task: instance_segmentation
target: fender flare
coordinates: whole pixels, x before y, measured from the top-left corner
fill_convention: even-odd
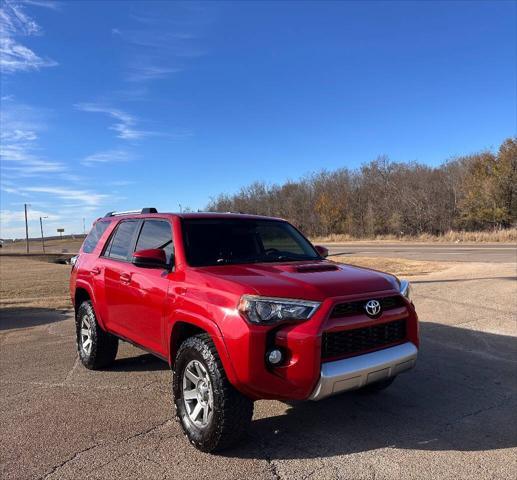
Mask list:
[[[96,300],[94,292],[90,284],[83,280],[78,278],[76,281],[73,298],[74,305],[74,309],[75,309],[77,290],[80,289],[85,290],[88,294],[93,305],[93,306],[97,320],[104,331],[106,331],[105,325],[99,311],[96,307]]]
[[[179,309],[175,311],[174,319],[167,324],[168,356],[169,365],[173,366],[172,336],[175,325],[179,322],[190,324],[208,333],[214,344],[228,379],[232,384],[236,384],[237,378],[220,329],[216,323],[211,319],[183,310]]]

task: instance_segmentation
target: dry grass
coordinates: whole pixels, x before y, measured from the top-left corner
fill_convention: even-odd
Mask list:
[[[84,239],[82,236],[74,239],[69,238],[59,239],[51,239],[45,240],[45,249],[46,253],[75,253],[79,251]],[[4,252],[7,253],[26,253],[26,244],[24,240],[19,240],[15,242],[6,242],[0,252],[0,254]],[[30,239],[29,244],[30,253],[41,253],[43,252],[41,240]]]
[[[344,242],[372,240],[381,241],[401,241],[424,242],[439,242],[460,243],[464,242],[481,243],[485,242],[506,243],[517,243],[517,228],[512,228],[508,229],[501,229],[490,231],[451,231],[439,236],[427,234],[423,234],[418,236],[406,236],[386,235],[371,237],[356,237],[346,234],[333,234],[322,237],[317,237],[310,239],[315,243],[321,243]]]
[[[68,289],[70,270],[70,266],[51,263],[38,259],[23,257],[12,257],[0,256],[0,309],[35,308],[64,309],[71,308]],[[389,258],[378,258],[347,256],[332,257],[333,261],[367,267],[391,273],[396,275],[409,276],[434,272],[444,269],[447,265],[442,263]]]
[[[451,265],[450,264],[428,261],[422,261],[394,258],[383,258],[351,256],[333,256],[329,258],[335,262],[370,268],[393,274],[397,276],[407,276],[427,274],[443,270]]]
[[[68,283],[70,272],[70,266],[50,263],[29,258],[0,256],[0,309],[25,307],[38,308],[51,308],[58,309],[71,308],[71,303],[68,291]]]

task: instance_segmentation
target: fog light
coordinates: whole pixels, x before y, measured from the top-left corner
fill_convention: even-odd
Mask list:
[[[269,363],[274,366],[276,366],[280,364],[283,360],[283,355],[281,350],[276,348],[269,351],[268,352],[266,356],[267,358],[268,363]]]

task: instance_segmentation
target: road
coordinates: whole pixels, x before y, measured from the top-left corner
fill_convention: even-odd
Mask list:
[[[421,351],[416,369],[403,375],[385,392],[371,396],[355,392],[319,402],[285,403],[273,401],[256,402],[254,418],[248,435],[234,448],[218,455],[201,454],[189,445],[172,415],[170,373],[166,364],[125,343],[113,367],[92,373],[77,362],[74,344],[74,323],[70,313],[36,310],[3,310],[0,322],[0,479],[184,479],[368,479],[514,479],[517,465],[517,353],[515,264],[455,264],[450,269],[413,279],[416,305],[421,318]]]
[[[429,244],[412,243],[358,242],[359,243],[323,243],[329,250],[331,254],[348,254],[362,256],[404,258],[409,259],[454,262],[474,262],[507,263],[517,262],[517,246],[509,244],[444,244],[437,243]]]

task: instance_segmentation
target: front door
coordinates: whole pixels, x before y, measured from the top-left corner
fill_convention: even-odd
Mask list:
[[[138,342],[144,347],[163,356],[167,354],[167,344],[166,331],[164,327],[164,315],[166,307],[168,287],[169,287],[170,267],[173,261],[173,249],[172,226],[167,220],[155,219],[146,219],[143,223],[136,242],[135,251],[147,249],[164,249],[169,268],[165,269],[142,267],[131,265],[130,274],[130,280],[127,286],[130,292],[132,321],[139,338]]]

